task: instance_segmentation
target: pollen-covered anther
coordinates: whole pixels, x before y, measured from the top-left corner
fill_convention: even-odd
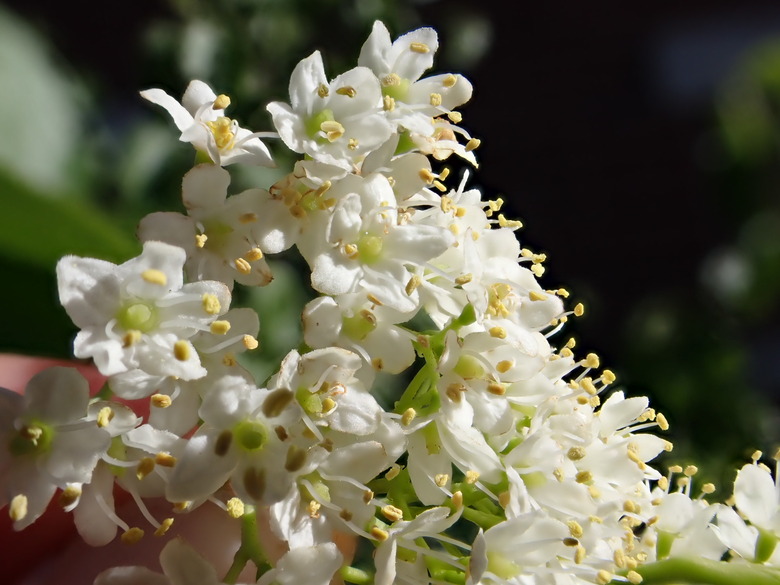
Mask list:
[[[347,509],[342,509],[339,513],[339,517],[346,521],[346,522],[350,522],[351,521],[353,517],[353,513]]]
[[[586,357],[582,362],[585,367],[594,369],[599,367],[600,361],[598,355],[594,353],[589,353]]]
[[[536,291],[530,291],[528,296],[531,301],[543,301],[547,299],[546,295],[543,294]]]
[[[597,572],[596,577],[596,582],[600,585],[607,585],[613,579],[613,575],[607,571],[602,569]]]
[[[242,343],[246,349],[251,350],[255,349],[260,345],[257,339],[251,335],[247,334],[242,337]]]
[[[195,237],[195,244],[197,248],[201,248],[205,247],[208,237],[206,234],[196,234]]]
[[[371,359],[371,364],[375,371],[382,371],[384,368],[384,363],[382,359],[378,357],[376,357]]]
[[[173,508],[174,512],[179,513],[187,512],[192,506],[192,501],[182,501],[173,503]]]
[[[396,478],[400,473],[402,469],[400,465],[396,464],[393,464],[390,469],[386,472],[385,477],[388,480],[392,480]]]
[[[465,474],[465,482],[471,485],[475,484],[478,480],[480,476],[479,472],[475,470],[468,470]]]
[[[580,564],[585,560],[586,556],[586,549],[580,543],[576,548],[574,556],[574,560],[576,564]]]
[[[659,425],[660,429],[665,431],[669,429],[669,424],[665,416],[661,413],[657,413],[656,418],[656,423]]]
[[[337,94],[346,96],[350,98],[354,98],[356,96],[357,92],[355,88],[351,86],[344,86],[335,90]]]
[[[130,347],[141,340],[142,336],[141,332],[137,330],[128,330],[122,338],[123,342],[123,347]]]
[[[567,452],[567,456],[570,460],[575,461],[581,460],[585,457],[586,453],[585,449],[580,446],[572,446]]]
[[[426,54],[430,52],[430,48],[427,44],[420,42],[413,42],[409,44],[409,49],[413,52],[422,54]]]
[[[410,407],[405,410],[401,418],[401,422],[404,426],[408,426],[412,422],[416,416],[416,412],[415,409]]]
[[[613,384],[616,380],[616,375],[610,370],[603,370],[601,375],[601,379],[604,384]],[[661,416],[663,415],[658,415]]]
[[[639,513],[640,509],[638,505],[634,501],[630,500],[626,500],[623,504],[623,510],[628,513],[635,514]]]
[[[358,254],[358,246],[350,243],[345,245],[343,249],[344,254],[350,259],[354,259]]]
[[[434,187],[441,192],[445,192],[449,189],[439,180],[435,180],[433,183]],[[465,214],[465,209],[461,207],[456,209],[455,215],[458,217],[463,217]],[[459,212],[463,211],[463,213]]]
[[[626,562],[626,557],[625,552],[621,549],[615,549],[613,556],[613,560],[616,566],[621,569],[626,568],[627,563]]]
[[[570,535],[575,538],[581,538],[585,532],[582,527],[576,520],[570,520],[566,522]]]
[[[251,249],[243,255],[245,259],[250,262],[254,262],[263,258],[263,252],[258,248],[256,247]]]
[[[473,279],[473,275],[469,273],[460,276],[455,279],[455,284],[457,285],[461,285],[469,283]]]
[[[489,329],[490,336],[496,338],[500,339],[504,339],[508,336],[506,330],[502,327],[498,326],[494,326]]]
[[[338,139],[344,135],[345,129],[342,124],[334,120],[330,120],[321,122],[320,129],[326,136],[329,142],[333,142]]]
[[[716,490],[716,486],[712,483],[706,483],[701,486],[701,492],[704,494],[711,494],[715,492]]]
[[[231,326],[230,322],[226,320],[217,320],[212,322],[210,326],[210,333],[217,335],[224,335],[230,330]]]
[[[498,501],[500,506],[505,510],[511,503],[512,497],[509,491],[503,491],[498,496]]]
[[[247,275],[251,273],[252,269],[251,265],[248,261],[243,258],[236,258],[234,261],[235,267],[238,272],[244,275]]]
[[[202,297],[202,305],[205,312],[212,315],[221,313],[221,305],[219,300],[217,296],[211,293],[205,293]]]
[[[167,279],[166,275],[163,271],[156,269],[147,269],[142,272],[141,276],[144,281],[148,283],[163,286],[167,285]]]
[[[348,148],[351,150],[357,150],[357,149],[359,145],[359,141],[355,138],[349,138],[348,143]]]
[[[170,517],[165,519],[161,522],[159,527],[155,530],[154,535],[158,537],[164,536],[168,531],[174,522],[174,518]]]
[[[640,574],[633,570],[627,571],[626,577],[632,585],[638,585],[643,582],[643,578]]]
[[[320,514],[321,504],[315,500],[310,500],[307,506],[307,512],[310,518],[315,519],[319,518]]]
[[[683,472],[685,476],[691,477],[697,473],[698,473],[698,469],[699,468],[694,465],[690,465],[686,466]]]
[[[556,467],[552,472],[553,477],[559,482],[563,482],[565,478],[565,476],[564,472],[560,467]]]
[[[497,382],[492,382],[487,384],[487,391],[491,394],[498,396],[502,396],[506,394],[506,389],[505,385]]]
[[[362,499],[363,503],[367,505],[373,500],[374,496],[374,492],[370,490],[366,490],[363,492]]]
[[[236,519],[240,518],[244,515],[245,511],[245,507],[244,503],[240,498],[236,497],[231,497],[226,503],[226,509],[230,517]]]
[[[191,356],[190,345],[188,341],[180,339],[176,341],[173,345],[173,354],[176,359],[180,361],[185,361],[189,360]]]
[[[213,110],[223,110],[229,106],[231,102],[230,97],[224,94],[221,94],[217,96],[212,105]]]
[[[103,428],[109,425],[109,424],[114,417],[114,412],[112,408],[108,406],[100,408],[96,418],[96,423],[98,427]]]
[[[59,496],[58,502],[61,507],[66,510],[78,502],[82,494],[82,489],[80,484],[68,484]]]
[[[386,111],[393,111],[395,108],[395,99],[388,95],[383,96],[383,110]]]
[[[431,93],[429,97],[429,101],[431,106],[437,107],[441,106],[442,102],[442,98],[441,94],[433,92],[434,93]]]
[[[454,75],[452,74],[447,74],[442,81],[442,85],[447,88],[450,88],[454,86],[457,82],[458,78]]]
[[[136,476],[138,480],[142,480],[147,476],[154,470],[155,464],[155,460],[150,457],[143,457],[139,462],[136,468]]]
[[[506,218],[502,213],[497,216],[498,222],[500,227],[505,228],[518,229],[523,227],[523,223],[518,220],[511,220]],[[534,267],[544,268],[539,264],[537,263],[530,269],[535,272]]]
[[[434,483],[439,487],[445,487],[447,484],[449,480],[449,474],[436,474],[434,477]]]
[[[458,383],[451,383],[446,387],[445,393],[452,401],[457,403],[461,401],[463,392],[467,391],[467,387],[462,384]]]
[[[389,533],[382,529],[377,526],[373,526],[370,530],[370,534],[376,541],[383,542],[389,538]]]
[[[585,310],[583,303],[579,303],[574,307],[573,311],[574,315],[578,317],[582,316],[584,314]]]
[[[501,360],[496,365],[496,370],[500,373],[505,373],[509,371],[515,365],[513,360]]]
[[[137,527],[132,527],[127,530],[121,535],[120,539],[122,543],[127,544],[135,544],[141,540],[144,536],[144,532],[141,528]]]
[[[423,168],[419,170],[418,174],[421,180],[422,180],[427,184],[432,184],[435,179],[434,175],[428,168]],[[443,211],[447,211],[445,208],[445,204],[443,201],[441,204]],[[447,198],[450,202],[451,202],[451,198]]]
[[[394,506],[390,505],[386,505],[381,508],[381,512],[383,516],[391,522],[395,522],[403,519],[403,514],[402,510]]]
[[[407,283],[405,287],[405,291],[407,295],[411,295],[420,285],[422,281],[419,276],[413,275]]]
[[[539,264],[533,264],[530,268],[531,272],[538,278],[542,276],[543,275],[545,271],[545,267],[543,265]],[[564,321],[564,318],[561,318],[561,321]],[[500,221],[500,216],[499,219]]]
[[[598,391],[593,383],[592,379],[588,377],[580,379],[580,386],[589,394],[594,395],[598,393]]]
[[[176,457],[166,452],[158,452],[155,457],[155,463],[160,466],[165,467],[171,468],[175,466],[177,461]]]
[[[466,143],[465,148],[467,152],[474,150],[480,146],[481,142],[482,141],[476,138],[472,138]]]
[[[151,396],[150,399],[151,406],[158,408],[168,408],[172,404],[172,400],[170,396],[164,394],[156,393]]]
[[[575,477],[575,481],[582,484],[590,482],[593,480],[593,474],[589,471],[579,471]]]

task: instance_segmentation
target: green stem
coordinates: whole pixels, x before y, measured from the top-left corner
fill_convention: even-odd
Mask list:
[[[258,575],[270,569],[271,567],[260,542],[256,513],[254,507],[246,505],[244,514],[241,518],[241,544],[234,556],[233,562],[231,566],[223,579],[223,583],[230,585],[235,584],[241,572],[248,562],[252,562],[258,569]]]
[[[642,585],[663,585],[681,583],[691,583],[707,585],[780,585],[780,569],[752,563],[736,562],[731,563],[699,558],[673,558],[642,565],[634,570],[643,577]],[[623,581],[613,581],[612,585],[626,585]]]

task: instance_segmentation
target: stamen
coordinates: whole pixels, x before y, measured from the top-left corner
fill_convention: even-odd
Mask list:
[[[167,278],[164,272],[160,270],[156,269],[148,269],[143,271],[141,275],[142,279],[148,283],[163,286],[167,285]]]
[[[22,520],[27,516],[28,510],[28,498],[23,494],[17,494],[12,499],[9,508],[9,516],[13,522],[18,522]]]

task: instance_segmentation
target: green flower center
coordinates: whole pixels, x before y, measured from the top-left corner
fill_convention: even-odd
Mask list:
[[[327,139],[322,137],[319,133],[321,132],[323,123],[336,121],[332,110],[328,109],[325,109],[307,119],[305,125],[305,129],[308,136],[313,139],[323,142],[327,142]]]
[[[119,325],[124,329],[128,331],[136,330],[145,333],[154,329],[158,325],[157,310],[153,304],[140,301],[133,301],[123,306],[119,311],[116,317]]]
[[[268,441],[269,435],[267,427],[258,421],[249,420],[245,420],[240,422],[233,427],[233,436],[238,446],[247,452],[252,452],[260,450]]]
[[[55,434],[54,429],[49,425],[40,421],[34,420],[22,426],[17,433],[13,435],[10,441],[9,448],[10,452],[15,456],[20,456],[32,454],[37,455],[43,454],[49,450]]]
[[[365,264],[372,264],[378,261],[381,257],[383,246],[383,238],[365,233],[360,238],[357,243],[358,255],[361,262]]]
[[[369,334],[377,328],[376,319],[373,314],[369,310],[365,309],[350,317],[343,317],[342,322],[342,332],[351,339],[358,342],[363,340]]]

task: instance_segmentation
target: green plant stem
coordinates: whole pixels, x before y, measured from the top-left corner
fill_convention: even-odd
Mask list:
[[[640,566],[634,570],[642,576],[642,585],[662,585],[686,583],[704,585],[780,585],[780,569],[752,563],[734,562],[725,562],[699,558],[672,558]],[[613,581],[612,585],[625,585],[624,581]]]
[[[230,585],[235,584],[239,575],[246,565],[250,561],[258,568],[258,576],[272,567],[267,558],[260,542],[255,508],[251,506],[246,506],[245,511],[241,519],[241,544],[234,556],[233,562],[231,566],[223,579],[223,583]]]

